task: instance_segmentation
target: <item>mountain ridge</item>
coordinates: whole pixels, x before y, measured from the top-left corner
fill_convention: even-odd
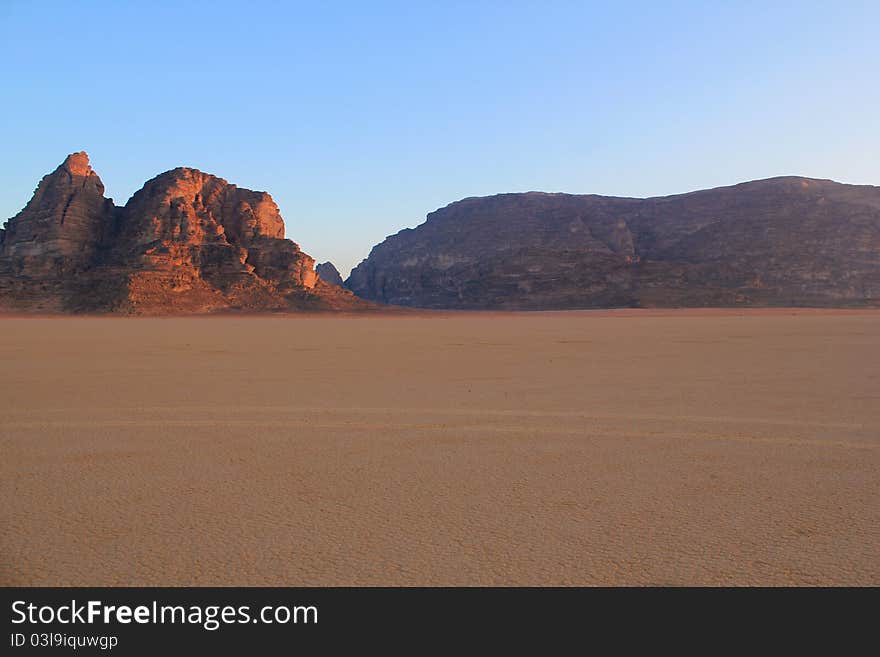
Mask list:
[[[779,176],[679,194],[646,198],[535,192],[511,193],[465,198],[429,213],[421,225],[400,231],[373,247],[368,257],[353,269],[345,284],[357,294],[373,301],[425,308],[546,309],[606,307],[782,305],[875,306],[880,298],[880,187],[848,184],[801,176]]]
[[[104,196],[104,187],[84,152],[72,153],[55,170],[42,178],[26,208],[9,220],[0,236],[0,309],[24,312],[108,312],[132,314],[204,313],[226,311],[358,310],[373,307],[347,290],[319,279],[314,270],[314,260],[286,237],[284,221],[270,194],[239,187],[221,178],[190,167],[176,167],[151,178],[121,207]]]
[[[104,186],[84,151],[71,154],[52,172],[43,176],[27,205],[0,229],[0,310],[19,312],[101,312],[143,314],[369,309],[378,304],[444,309],[554,309],[614,307],[773,306],[872,307],[880,305],[880,187],[848,184],[803,176],[778,176],[678,194],[645,198],[533,191],[464,198],[429,213],[421,225],[400,230],[375,246],[343,283],[332,262],[318,264],[285,235],[286,225],[270,193],[243,188],[194,167],[174,167],[151,178],[120,207],[104,195]]]

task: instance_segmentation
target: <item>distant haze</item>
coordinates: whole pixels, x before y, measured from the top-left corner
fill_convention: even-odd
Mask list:
[[[868,2],[728,3],[678,2],[604,3],[330,3],[313,6],[257,1],[134,4],[105,1],[42,4],[7,0],[0,3],[0,60],[3,64],[0,181],[0,222],[16,214],[31,197],[36,182],[70,153],[86,149],[109,194],[121,205],[154,174],[178,166],[193,166],[248,188],[269,191],[280,206],[290,236],[319,262],[332,261],[344,276],[384,237],[423,221],[426,213],[464,197],[533,190],[632,196],[664,195],[779,175],[798,175],[880,185],[880,84],[879,2]]]

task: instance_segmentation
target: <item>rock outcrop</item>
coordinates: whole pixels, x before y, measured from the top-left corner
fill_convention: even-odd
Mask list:
[[[498,309],[550,309],[605,307],[746,306],[880,306],[880,187],[846,185],[824,180],[784,177],[680,195],[645,199],[542,193],[507,194],[462,200],[429,214],[425,224],[401,231],[373,248],[368,258],[353,270],[345,284],[358,295],[378,302],[427,308]]]
[[[105,246],[113,226],[115,208],[111,200],[104,198],[104,187],[100,179],[90,166],[87,155],[81,152],[70,155],[56,170],[41,180],[32,198],[22,211],[9,222],[2,241],[3,264],[7,271],[19,276],[34,278],[49,278],[76,274],[89,266],[100,249]]]
[[[343,279],[335,266],[332,262],[325,262],[316,265],[315,271],[322,280],[335,285],[342,286],[344,285]]]
[[[104,188],[85,153],[76,153],[40,182],[33,198],[0,235],[0,308],[8,310],[120,312],[127,313],[196,313],[229,310],[258,311],[362,309],[371,305],[336,285],[318,279],[312,258],[284,236],[284,222],[270,194],[240,188],[217,177],[191,168],[177,168],[153,178],[120,209],[103,196]]]

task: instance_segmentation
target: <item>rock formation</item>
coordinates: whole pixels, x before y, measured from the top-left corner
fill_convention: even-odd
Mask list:
[[[338,270],[332,262],[325,262],[317,265],[315,270],[318,276],[323,280],[334,285],[343,286],[344,284],[343,280]]]
[[[379,302],[427,308],[522,309],[659,306],[880,306],[880,187],[846,185],[824,180],[782,177],[675,196],[643,199],[561,194],[527,193],[465,199],[429,214],[425,224],[401,231],[373,248],[368,258],[353,270],[345,284],[361,297]]]
[[[195,169],[177,168],[148,181],[121,209],[103,196],[104,188],[85,153],[75,153],[41,181],[31,201],[0,233],[0,308],[8,310],[121,312],[126,313],[194,313],[233,310],[255,311],[313,309],[357,309],[371,306],[346,290],[318,278],[313,259],[284,237],[284,222],[270,194],[243,189]]]

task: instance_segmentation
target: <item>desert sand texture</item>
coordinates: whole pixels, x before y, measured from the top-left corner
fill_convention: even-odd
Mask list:
[[[880,312],[769,311],[657,311],[182,318],[0,318],[0,585],[880,585]]]

